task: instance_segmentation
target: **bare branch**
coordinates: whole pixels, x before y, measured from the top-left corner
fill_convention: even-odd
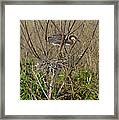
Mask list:
[[[62,26],[62,20],[60,20],[60,29],[62,30],[59,30],[63,32],[62,29],[63,31]]]
[[[49,53],[52,49],[54,46],[52,46],[48,49],[48,53],[46,54],[50,54]]]
[[[59,28],[58,29],[58,25],[57,27],[55,23],[54,22],[54,21],[51,20],[52,23],[58,31],[60,33],[61,32]]]
[[[33,54],[36,58],[41,59],[37,53],[33,45],[29,34],[28,31],[26,24],[26,20],[25,23],[25,24],[24,26],[21,20],[21,25],[23,26],[27,33],[28,39],[29,39],[28,41],[23,30],[21,26],[21,30],[26,41],[29,47]],[[30,44],[29,42],[30,40]]]
[[[67,55],[68,55],[68,52],[65,45],[64,44],[64,49]]]
[[[57,57],[59,57],[59,53],[60,54],[64,44],[64,35],[62,31],[62,37],[60,46],[59,51],[57,55]]]
[[[72,25],[69,29],[67,34],[66,34],[68,37],[72,29],[76,22],[76,20],[74,20]]]
[[[45,35],[46,47],[46,57],[48,55],[47,46],[47,35],[48,29],[49,21],[48,19],[46,26]]]
[[[41,27],[43,32],[45,31],[45,30],[40,20],[38,20],[38,22]]]
[[[92,36],[93,39],[96,31],[96,29],[99,23],[99,20],[98,20],[94,29]]]
[[[70,33],[72,29],[76,22],[76,20],[74,20],[72,25],[69,30],[69,34]]]
[[[69,35],[73,33],[79,29],[82,25],[84,26],[83,22],[82,24],[77,27],[77,28],[68,34]]]
[[[78,41],[78,38],[77,39],[75,42],[74,42],[69,51],[70,54],[72,50],[73,49],[77,42]],[[79,37],[83,31],[84,26],[83,22],[81,25],[76,28],[80,28],[80,27],[83,23],[83,26],[79,36],[78,37]],[[75,28],[75,30],[76,30],[76,29]],[[80,49],[79,48],[79,50],[80,50]]]
[[[34,21],[35,28],[40,42],[41,46],[45,56],[46,56],[46,52],[42,43],[39,33],[36,23],[36,21]]]
[[[84,55],[89,47],[89,45],[83,52],[80,57],[75,64],[75,67],[77,65]]]
[[[90,45],[92,40],[94,37],[96,30],[96,29],[98,25],[99,21],[97,21],[97,22],[92,35],[92,39],[90,41],[88,45],[81,55],[79,59],[77,61],[75,65],[76,66],[82,58],[86,52]]]
[[[69,51],[70,54],[72,50],[73,49],[77,42],[76,40],[71,47]]]
[[[65,33],[66,22],[67,22],[65,19],[64,23],[64,27],[63,32]]]
[[[70,27],[71,21],[70,19],[68,26],[68,33],[67,34],[71,33],[70,32]]]

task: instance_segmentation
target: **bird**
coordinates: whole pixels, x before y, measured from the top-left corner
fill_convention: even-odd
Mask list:
[[[53,45],[56,46],[60,46],[62,41],[62,34],[56,34],[48,37],[48,42]],[[74,42],[75,40],[76,42],[77,38],[75,35],[70,35],[68,38],[65,34],[63,37],[65,38],[63,38],[64,40],[64,45],[72,45]]]

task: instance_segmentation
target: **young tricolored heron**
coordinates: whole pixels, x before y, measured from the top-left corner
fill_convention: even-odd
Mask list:
[[[60,46],[61,44],[62,39],[62,35],[60,34],[55,34],[57,35],[53,35],[48,37],[48,41],[50,44]],[[65,34],[63,39],[64,41],[64,45],[72,45],[77,39],[79,41],[75,35],[71,35],[67,38]]]

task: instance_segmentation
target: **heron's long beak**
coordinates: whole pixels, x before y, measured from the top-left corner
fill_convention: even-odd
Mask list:
[[[81,41],[77,38],[76,37],[76,41],[80,42]]]
[[[76,41],[81,42],[79,40]]]

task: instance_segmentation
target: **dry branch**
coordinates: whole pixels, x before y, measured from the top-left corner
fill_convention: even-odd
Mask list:
[[[55,27],[58,31],[60,34],[61,32],[60,30],[57,25],[56,27],[56,24],[54,23],[55,22],[51,20],[51,22]]]
[[[69,36],[69,34],[71,31],[76,22],[76,20],[74,20],[73,23],[69,29],[67,34],[65,34]]]
[[[82,58],[86,52],[90,45],[92,40],[94,39],[94,34],[95,36],[96,29],[98,25],[99,21],[97,21],[96,25],[93,31],[92,38],[86,48],[81,55],[77,61],[75,65],[76,66]]]
[[[41,40],[37,26],[36,21],[34,21],[35,28],[40,42],[44,55],[46,56],[46,52],[44,48],[43,44]]]
[[[48,51],[47,48],[48,50],[47,45],[47,35],[48,29],[49,21],[48,19],[46,26],[45,35],[46,47],[46,56],[48,55]]]
[[[82,25],[84,26],[83,22],[82,24],[78,26],[78,27],[68,34],[69,35],[73,33],[79,29]]]
[[[40,20],[38,20],[39,25],[40,25],[43,32],[45,31],[45,30]]]
[[[29,40],[26,39],[26,41],[29,47],[32,51],[35,56],[39,59],[41,59],[35,49],[31,39],[30,36],[26,23],[26,22],[25,20],[25,25],[23,25],[22,21],[21,23],[25,29]],[[24,37],[25,35],[23,31]],[[22,30],[22,29],[21,28],[21,30]],[[26,37],[25,36],[25,38],[26,38]],[[30,43],[29,44],[29,42],[30,42]]]

